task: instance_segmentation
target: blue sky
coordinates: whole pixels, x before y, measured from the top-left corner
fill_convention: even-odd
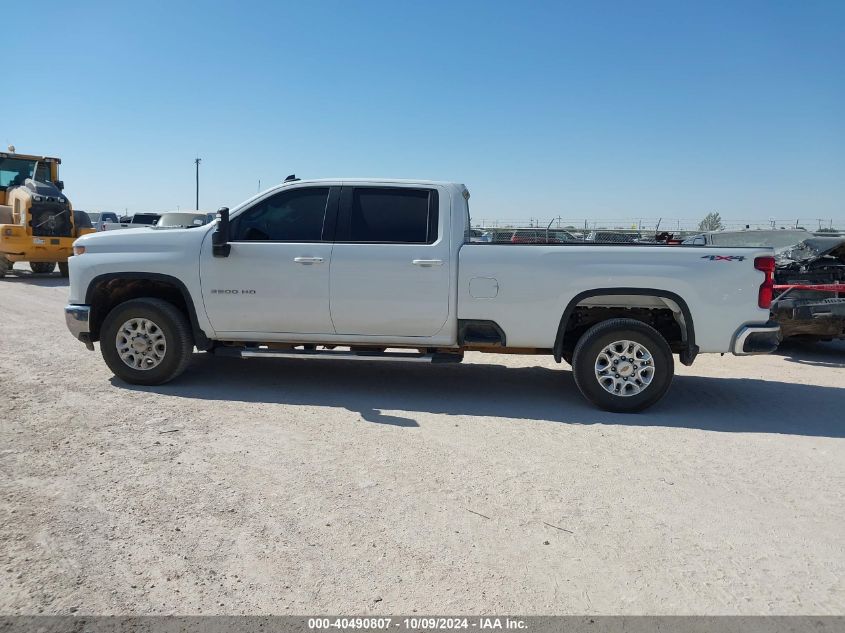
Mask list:
[[[495,2],[422,2],[54,3],[42,1],[34,5],[15,1],[4,8],[4,21],[21,39],[6,46],[0,141],[14,143],[20,151],[62,156],[67,195],[83,210],[157,210],[194,207],[194,156],[201,156],[201,208],[233,205],[294,172],[303,177],[378,176],[456,180],[469,185],[474,217],[699,217],[714,209],[732,221],[799,217],[845,219],[845,2]]]

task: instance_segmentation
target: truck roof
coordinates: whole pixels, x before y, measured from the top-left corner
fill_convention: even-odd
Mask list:
[[[467,188],[461,183],[446,181],[438,181],[422,179],[373,178],[322,178],[320,179],[300,179],[288,181],[280,184],[279,186],[288,186],[296,184],[315,184],[333,182],[393,184],[408,184],[431,185],[448,187]]]
[[[287,187],[314,184],[335,185],[363,183],[378,185],[389,185],[394,184],[428,186],[441,186],[450,190],[459,195],[463,195],[468,200],[470,196],[468,189],[464,184],[460,183],[445,181],[385,178],[323,178],[321,179],[292,179],[272,186],[243,201],[229,210],[234,214],[248,205],[274,192],[278,192]]]

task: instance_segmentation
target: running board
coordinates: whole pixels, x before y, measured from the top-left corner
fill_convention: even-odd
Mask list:
[[[380,352],[358,351],[310,350],[288,350],[284,351],[257,347],[246,347],[242,348],[221,346],[214,349],[214,355],[241,358],[331,359],[340,360],[355,360],[430,363],[460,363],[463,359],[463,354],[439,353],[428,354],[409,352]]]

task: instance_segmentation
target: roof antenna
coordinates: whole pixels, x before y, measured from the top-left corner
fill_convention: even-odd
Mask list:
[[[287,176],[284,180],[285,183],[290,182],[301,180],[294,175],[296,174],[292,174]]]

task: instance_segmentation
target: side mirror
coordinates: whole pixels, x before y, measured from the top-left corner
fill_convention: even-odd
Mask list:
[[[62,192],[65,186],[63,182],[64,181],[59,180],[57,182],[56,180],[55,186]]]
[[[212,236],[212,248],[214,257],[228,257],[230,253],[231,247],[229,243],[230,233],[229,210],[227,207],[223,207],[218,210],[219,220],[218,225]]]

